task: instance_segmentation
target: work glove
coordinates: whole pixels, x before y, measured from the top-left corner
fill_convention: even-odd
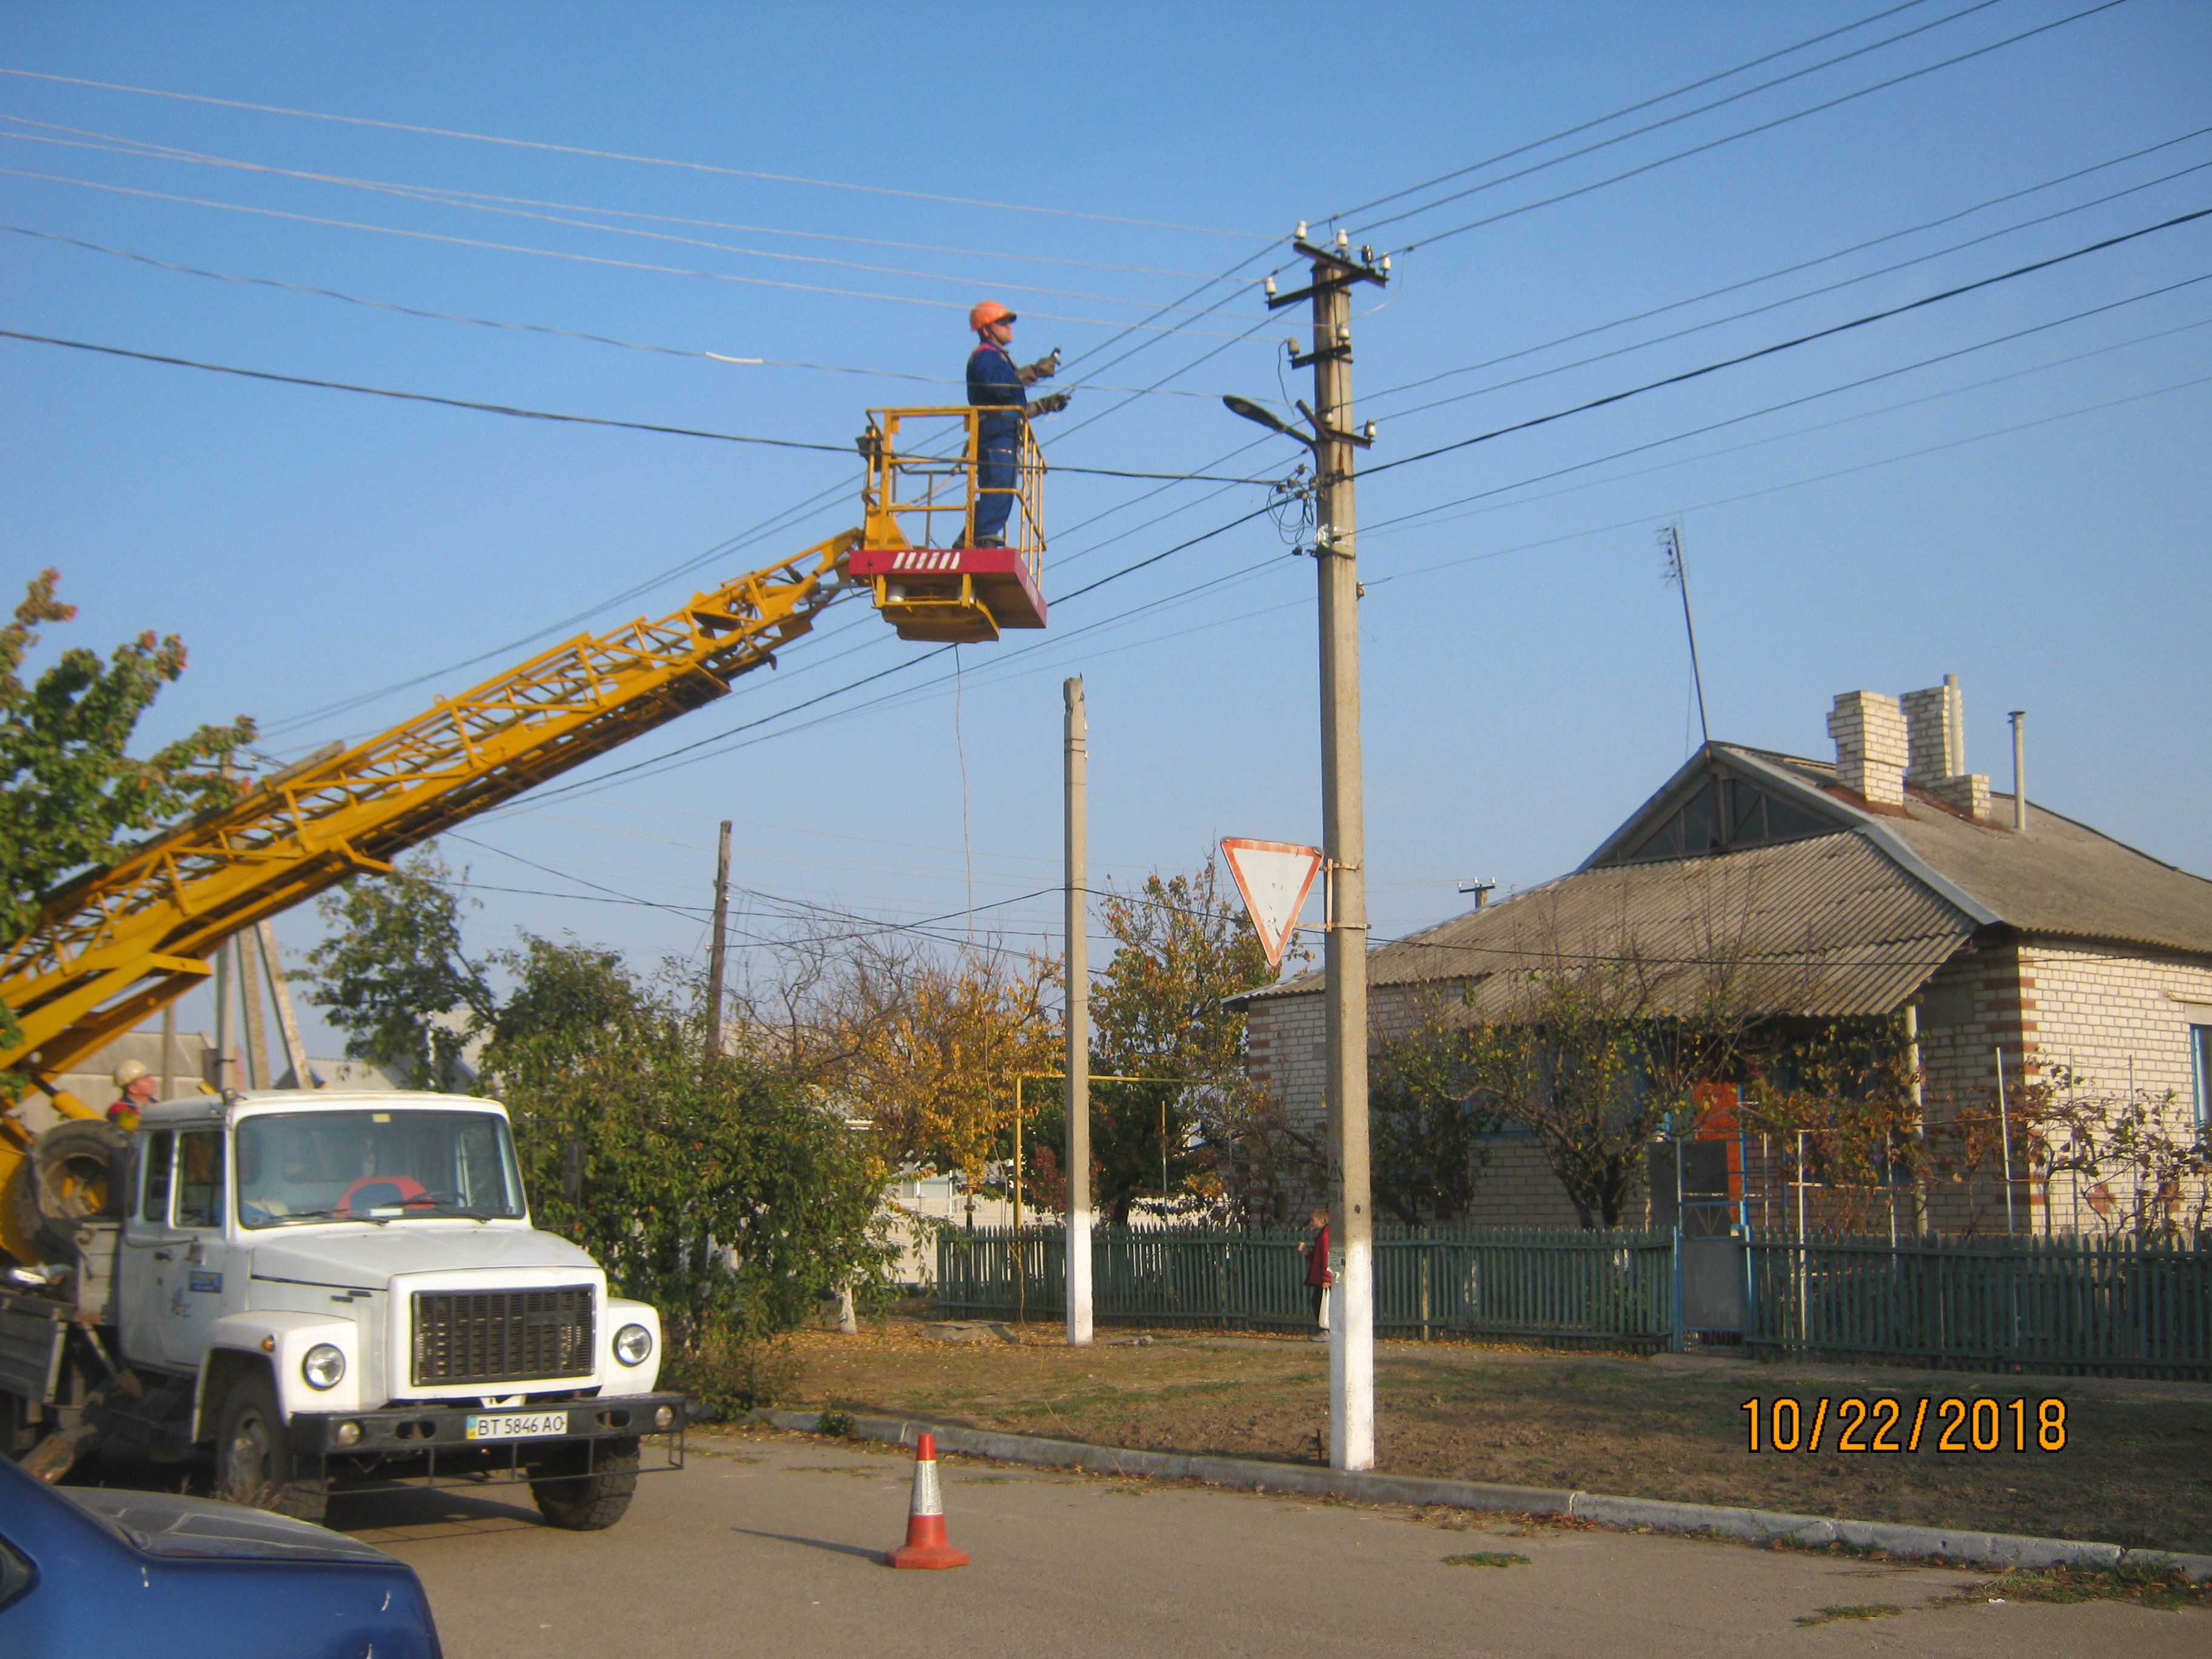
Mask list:
[[[1027,412],[1031,418],[1055,413],[1067,407],[1072,396],[1071,392],[1063,391],[1052,393],[1029,404]]]
[[[1022,383],[1025,385],[1052,378],[1056,374],[1060,362],[1060,351],[1056,347],[1051,354],[1020,368],[1018,372]]]

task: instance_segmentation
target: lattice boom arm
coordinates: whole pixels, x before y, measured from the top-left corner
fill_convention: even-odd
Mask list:
[[[383,871],[403,850],[726,692],[732,681],[811,629],[815,616],[842,592],[845,561],[863,538],[856,530],[702,594],[669,617],[568,641],[370,740],[272,779],[232,806],[160,836],[111,867],[80,877],[50,896],[28,933],[0,956],[0,999],[15,1013],[25,1039],[0,1051],[0,1066],[27,1063],[36,1073],[57,1073],[162,1006],[209,972],[208,959],[223,939],[362,870]]]

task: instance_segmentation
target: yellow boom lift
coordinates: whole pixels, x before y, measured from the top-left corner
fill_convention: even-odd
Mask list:
[[[156,835],[111,866],[79,874],[46,896],[28,931],[0,954],[0,995],[24,1033],[0,1058],[47,1088],[64,1119],[98,1120],[101,1115],[51,1081],[207,977],[216,950],[226,939],[359,872],[386,872],[400,853],[728,692],[732,682],[808,631],[826,605],[863,587],[902,638],[945,642],[994,641],[1004,628],[1042,628],[1042,456],[1023,425],[1005,548],[974,547],[978,410],[961,407],[869,410],[861,526],[702,593],[667,617],[569,641],[364,742],[329,747],[252,785],[235,803]],[[51,1157],[13,1111],[0,1114],[0,1245],[21,1261],[38,1260],[37,1237],[58,1223],[103,1212],[107,1165],[102,1138],[57,1125]]]

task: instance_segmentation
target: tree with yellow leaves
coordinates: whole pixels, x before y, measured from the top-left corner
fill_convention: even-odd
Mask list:
[[[1060,1022],[1046,1001],[1060,978],[1056,962],[975,947],[947,957],[918,955],[872,961],[848,974],[836,1006],[843,1036],[839,1081],[857,1112],[873,1119],[881,1153],[894,1168],[957,1170],[977,1187],[1011,1127],[1016,1075],[1058,1070]]]

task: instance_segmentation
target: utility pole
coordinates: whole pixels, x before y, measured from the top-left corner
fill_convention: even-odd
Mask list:
[[[707,998],[706,1053],[710,1059],[722,1054],[727,906],[732,822],[724,820],[720,824]]]
[[[1065,860],[1066,1145],[1067,1197],[1065,1277],[1068,1344],[1088,1346],[1093,1339],[1089,1097],[1086,866],[1087,863],[1087,723],[1083,680],[1078,676],[1065,680]]]
[[[257,1091],[269,1088],[271,1081],[260,978],[253,970],[245,934],[232,937],[231,948],[244,1016],[243,1029],[246,1048],[244,1072],[247,1088]]]
[[[1302,222],[1293,245],[1310,263],[1308,289],[1267,298],[1271,310],[1310,298],[1315,336],[1310,354],[1292,354],[1292,366],[1314,368],[1314,403],[1298,408],[1311,427],[1318,489],[1314,548],[1318,583],[1324,868],[1328,884],[1324,951],[1328,1100],[1334,1237],[1341,1249],[1330,1345],[1330,1463],[1340,1470],[1365,1470],[1374,1463],[1373,1262],[1367,1067],[1368,1042],[1363,797],[1354,487],[1355,453],[1372,443],[1372,430],[1352,430],[1351,292],[1355,283],[1388,283],[1389,262],[1363,247],[1355,258],[1341,229],[1331,247],[1310,241]]]
[[[255,936],[277,1018],[279,1035],[295,1089],[306,1090],[319,1086],[319,1081],[313,1077],[297,1022],[295,1011],[283,977],[280,949],[270,921],[264,918],[255,926]]]
[[[237,1087],[233,1043],[234,1036],[232,985],[232,941],[226,939],[216,947],[214,967],[216,1014],[216,1047],[211,1082],[219,1093],[226,1093]]]

